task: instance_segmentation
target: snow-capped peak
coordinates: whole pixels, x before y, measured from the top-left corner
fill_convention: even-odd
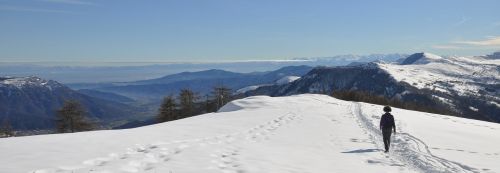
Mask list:
[[[381,64],[380,67],[387,72],[398,81],[402,81],[420,89],[426,88],[427,89],[448,93],[457,93],[461,95],[477,95],[486,94],[492,96],[488,99],[498,98],[497,90],[494,86],[500,82],[500,72],[498,68],[500,61],[493,59],[488,59],[477,57],[460,57],[456,56],[442,57],[426,53],[418,53],[410,56],[403,61],[401,65],[391,64]]]
[[[438,61],[442,60],[443,58],[440,56],[434,54],[422,52],[423,53],[416,53],[411,55],[405,59],[401,63],[401,65],[420,64],[427,64],[431,62]]]
[[[278,85],[282,85],[290,83],[301,78],[302,77],[296,76],[285,76],[275,81],[274,84],[268,84],[254,85],[245,87],[237,90],[236,92],[237,94],[241,94],[246,92],[255,90],[259,88],[260,87],[267,86]]]
[[[300,79],[300,77],[298,76],[286,76],[280,79],[275,82],[277,85],[281,85],[290,83],[298,79]]]
[[[3,77],[0,77],[0,85],[9,86],[13,86],[17,88],[23,88],[27,86],[34,86],[47,87],[50,89],[61,86],[61,84],[51,80],[46,80],[35,76],[21,77],[14,77],[7,76]]]
[[[246,92],[255,90],[262,86],[269,86],[268,84],[265,84],[261,85],[254,85],[245,87],[237,90],[236,92],[237,94],[241,94]]]

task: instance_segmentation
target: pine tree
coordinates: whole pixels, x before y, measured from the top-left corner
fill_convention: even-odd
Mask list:
[[[69,100],[64,102],[63,106],[56,112],[56,120],[57,131],[61,133],[72,132],[70,133],[81,131],[86,131],[91,130],[94,128],[93,124],[87,117],[87,116],[86,112],[84,108],[78,101],[74,100]]]
[[[9,118],[5,118],[2,122],[2,124],[0,128],[0,137],[9,137],[14,136],[14,134],[13,129],[9,120],[7,119]]]
[[[182,89],[179,95],[179,102],[180,110],[182,118],[193,116],[195,112],[195,103],[197,99],[197,97],[195,93],[192,90],[188,89]]]
[[[230,101],[231,101],[232,97],[231,89],[225,86],[221,85],[214,87],[212,92],[216,106],[216,110],[220,109],[223,106]]]
[[[163,99],[163,101],[159,109],[159,112],[157,118],[159,122],[163,122],[170,121],[178,119],[177,112],[176,111],[177,106],[175,102],[175,100],[171,94]]]

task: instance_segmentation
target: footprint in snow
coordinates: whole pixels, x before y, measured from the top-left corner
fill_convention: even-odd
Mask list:
[[[186,149],[186,148],[190,147],[190,146],[186,144],[181,144],[183,145],[180,145],[174,149],[173,153],[176,154],[178,154],[182,152],[182,150]]]
[[[69,170],[57,169],[38,169],[40,170],[35,170],[28,173],[55,173],[67,171]]]
[[[152,144],[150,144],[150,146],[149,144],[147,148],[150,149],[154,149],[158,148],[158,145]]]
[[[84,165],[93,166],[103,166],[107,164],[110,160],[109,158],[97,158],[93,159],[87,160],[83,162]]]
[[[121,171],[126,172],[133,173],[141,171],[136,167],[128,165],[123,166],[121,167]]]
[[[124,168],[130,172],[136,172],[142,170],[152,170],[150,169],[154,168],[154,164],[158,163],[158,160],[153,158],[147,158],[147,157],[141,160],[137,160],[129,161],[127,165],[122,168]]]
[[[237,159],[234,157],[238,155],[238,151],[239,152],[237,148],[229,148],[222,150],[218,150],[213,154],[211,156],[217,159],[212,161],[216,166],[216,168],[218,168],[223,172],[228,172],[235,173],[233,172],[241,173],[245,172],[244,170],[240,168],[241,166],[238,162],[237,164]]]

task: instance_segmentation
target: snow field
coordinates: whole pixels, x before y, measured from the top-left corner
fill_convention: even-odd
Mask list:
[[[1,172],[19,173],[112,173],[123,172],[166,173],[193,172],[216,173],[222,172],[233,173],[269,173],[312,172],[316,173],[351,172],[500,172],[500,166],[496,163],[500,158],[497,144],[500,140],[498,133],[500,125],[484,122],[404,110],[394,109],[398,132],[394,137],[391,152],[387,154],[382,152],[383,145],[377,125],[383,107],[369,104],[348,102],[321,95],[304,94],[295,96],[279,97],[256,96],[234,101],[225,106],[217,113],[206,114],[190,118],[133,129],[85,132],[70,134],[47,135],[0,139],[0,150],[2,154],[0,161]]]

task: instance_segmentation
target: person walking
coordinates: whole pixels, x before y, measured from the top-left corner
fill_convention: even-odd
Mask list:
[[[380,122],[380,129],[382,132],[383,140],[385,148],[385,152],[387,153],[388,152],[390,147],[390,144],[391,134],[393,130],[395,134],[396,132],[396,128],[394,118],[392,114],[390,112],[392,111],[391,108],[392,107],[386,106],[383,109],[384,113],[385,112],[382,116]]]

